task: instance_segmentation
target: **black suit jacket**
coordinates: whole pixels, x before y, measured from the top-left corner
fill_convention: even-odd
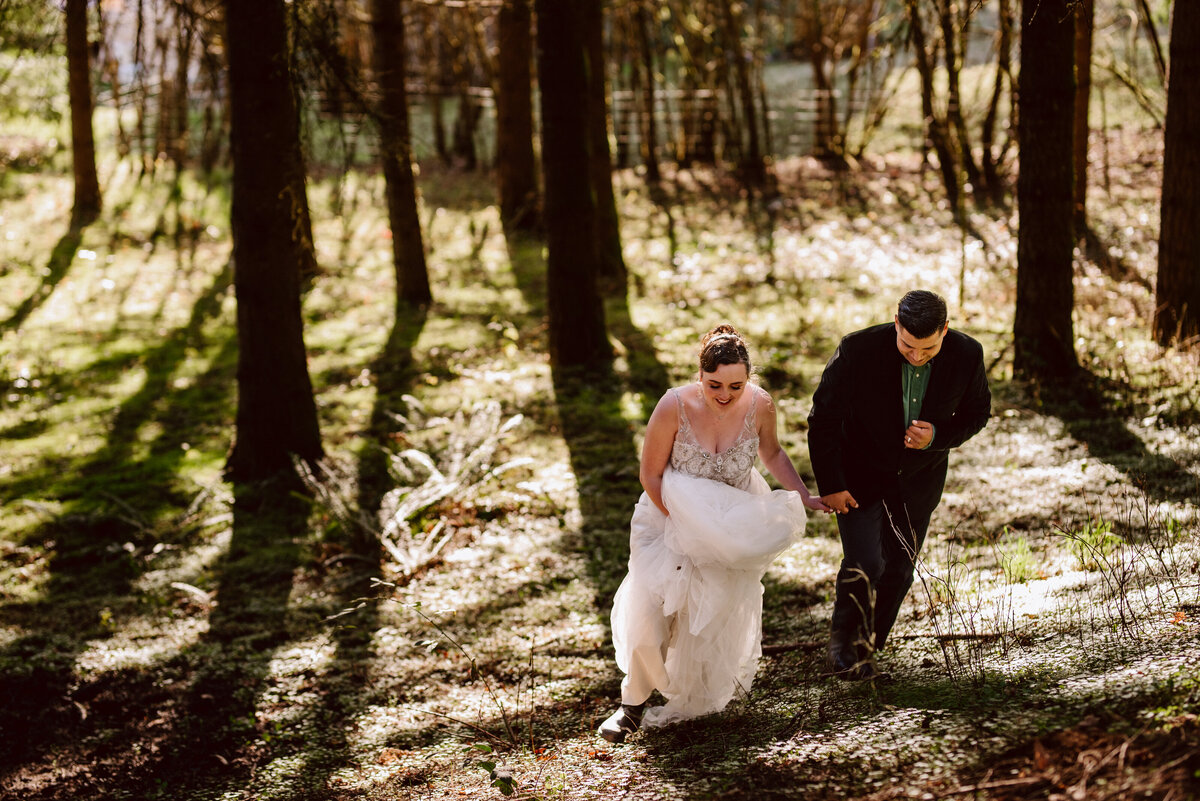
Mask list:
[[[821,496],[848,489],[861,506],[883,497],[904,501],[914,512],[929,513],[938,505],[944,487],[949,452],[983,428],[990,416],[990,396],[980,343],[965,334],[950,329],[943,338],[941,350],[930,362],[934,366],[918,418],[935,425],[935,437],[927,449],[919,451],[903,447],[903,435],[910,421],[904,419],[901,369],[905,361],[898,349],[894,324],[889,322],[846,335],[826,367],[813,398],[808,435],[811,461]]]

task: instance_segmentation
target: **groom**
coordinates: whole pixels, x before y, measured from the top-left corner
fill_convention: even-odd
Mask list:
[[[808,418],[810,458],[822,501],[835,510],[844,554],[837,579],[828,658],[834,674],[849,680],[875,678],[874,652],[883,647],[913,580],[915,561],[924,541],[931,514],[940,501],[946,478],[949,452],[982,429],[990,417],[990,397],[981,344],[967,335],[948,329],[946,302],[934,292],[915,290],[903,295],[893,321],[846,335],[825,368]]]

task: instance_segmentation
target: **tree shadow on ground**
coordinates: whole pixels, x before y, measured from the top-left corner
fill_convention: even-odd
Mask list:
[[[609,364],[585,370],[554,368],[553,381],[560,422],[576,484],[583,521],[581,548],[586,553],[599,607],[607,610],[628,563],[629,519],[642,491],[639,478],[639,458],[635,436],[644,421],[631,422],[623,412],[622,397],[628,389],[641,393],[650,410],[667,387],[667,370],[656,358],[652,341],[633,325],[623,300],[610,302],[607,309],[611,330],[630,353],[630,374],[627,381]]]
[[[606,301],[606,317],[610,335],[618,341],[626,355],[627,374],[619,374],[612,363],[588,370],[553,368],[552,376],[561,431],[569,452],[583,519],[580,547],[587,556],[591,576],[595,584],[599,608],[607,610],[628,563],[628,520],[642,491],[639,478],[639,458],[635,436],[670,383],[667,368],[659,361],[653,339],[632,322],[627,298],[623,295]],[[533,237],[515,236],[508,239],[510,261],[517,286],[528,303],[531,317],[543,317],[546,306],[544,243]],[[622,398],[626,391],[641,395],[643,408],[642,419],[633,423],[623,415]]]
[[[172,712],[166,733],[154,745],[150,760],[127,759],[121,787],[139,797],[148,797],[168,786],[175,798],[195,798],[218,787],[240,787],[276,754],[260,745],[264,733],[256,715],[269,681],[270,663],[280,647],[294,638],[288,610],[294,575],[301,562],[300,533],[306,531],[309,506],[295,478],[283,478],[235,488],[232,533],[228,548],[216,570],[215,606],[210,616],[208,630],[197,643],[179,653],[173,661],[186,667],[174,694],[175,706],[158,712]]]
[[[353,718],[369,700],[369,674],[376,657],[374,637],[381,624],[378,603],[385,559],[383,546],[375,532],[361,529],[340,532],[325,544],[339,551],[324,560],[323,566],[339,566],[327,576],[334,589],[332,601],[342,609],[328,623],[335,646],[334,663],[345,667],[343,671],[331,671],[321,688],[319,705],[305,714],[326,733],[318,745],[305,743],[306,763],[302,785],[324,788],[333,772],[351,759],[349,736]],[[395,486],[388,466],[391,447],[404,424],[397,416],[408,405],[402,397],[411,391],[415,374],[414,349],[428,316],[425,307],[412,307],[397,303],[393,325],[384,346],[371,365],[375,383],[375,397],[355,472],[357,482],[356,513],[366,520],[377,521],[384,496]]]
[[[1080,370],[1074,379],[1059,386],[1042,388],[1040,399],[1045,412],[1060,419],[1072,437],[1086,446],[1092,455],[1128,476],[1132,483],[1156,502],[1195,505],[1200,497],[1200,480],[1174,459],[1152,452],[1137,434],[1130,430],[1125,417],[1118,410],[1100,378],[1085,370]]]
[[[190,321],[141,358],[147,374],[143,387],[122,402],[111,422],[105,446],[50,481],[46,492],[63,501],[66,511],[29,534],[26,541],[50,553],[43,592],[26,604],[8,604],[1,610],[6,622],[30,632],[0,648],[0,724],[0,737],[13,744],[0,756],[0,788],[11,783],[24,768],[38,772],[37,763],[64,748],[76,748],[105,723],[106,713],[125,714],[124,701],[157,697],[145,685],[145,672],[132,668],[102,672],[93,680],[80,684],[75,675],[77,659],[95,643],[101,643],[135,619],[170,601],[134,589],[137,579],[157,564],[156,556],[184,546],[196,532],[195,507],[199,504],[174,483],[188,444],[205,438],[209,418],[198,416],[225,407],[234,365],[232,341],[216,342],[209,369],[181,390],[174,390],[171,380],[191,349],[208,350],[199,333],[205,321],[220,313],[220,297],[230,280],[228,265],[196,304]],[[148,442],[140,441],[140,433],[147,424],[157,424],[160,434]],[[33,488],[21,485],[6,489],[17,497]],[[73,779],[88,782],[87,770],[81,769]],[[134,728],[151,713],[130,721]]]
[[[11,330],[18,330],[27,318],[51,297],[54,290],[66,275],[82,240],[82,228],[72,225],[53,248],[40,284],[25,300],[21,302],[7,320],[0,324],[0,333]]]

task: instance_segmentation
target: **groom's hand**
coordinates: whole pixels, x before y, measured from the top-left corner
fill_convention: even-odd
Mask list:
[[[842,491],[820,497],[821,501],[836,512],[843,514],[847,513],[850,509],[854,509],[858,508],[858,504],[849,491]]]
[[[913,420],[905,433],[905,447],[910,449],[921,450],[927,447],[932,441],[934,434],[934,426],[930,423],[919,420]]]

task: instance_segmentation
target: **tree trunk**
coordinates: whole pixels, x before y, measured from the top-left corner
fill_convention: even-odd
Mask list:
[[[66,0],[65,14],[68,67],[68,83],[71,120],[74,184],[74,201],[71,219],[72,226],[84,226],[94,221],[99,215],[102,203],[97,173],[93,127],[93,100],[91,86],[87,12],[87,0]]]
[[[1074,22],[1069,0],[1021,0],[1021,58],[1018,95],[1018,129],[1019,151],[1018,201],[1019,215],[1017,293],[1014,327],[1014,371],[1024,377],[1046,381],[1060,379],[1074,372],[1077,364],[1073,340],[1073,195],[1072,143],[1074,98]]]
[[[590,171],[596,205],[596,216],[600,287],[606,296],[624,296],[627,284],[627,272],[621,244],[619,219],[612,181],[612,162],[609,141],[605,50],[604,45],[602,0],[575,0],[580,6],[587,54],[588,108]]]
[[[999,170],[1002,155],[995,152],[995,131],[1005,78],[1009,83],[1011,96],[1012,81],[1011,72],[1011,37],[1012,29],[1011,0],[999,0],[998,16],[997,53],[996,73],[991,97],[981,129],[981,169],[990,202],[995,205],[999,205],[1003,202],[1005,193]]]
[[[1152,14],[1147,0],[1139,0],[1138,7],[1149,46],[1153,55],[1157,74],[1161,82],[1165,85],[1167,81],[1167,65],[1163,55],[1162,49],[1154,23]]]
[[[451,12],[451,24],[449,28],[453,36],[453,56],[451,63],[454,84],[458,93],[458,110],[452,131],[451,152],[451,161],[467,170],[474,171],[479,163],[475,143],[475,133],[481,113],[478,103],[471,93],[475,71],[470,47],[473,21],[468,12],[469,5]]]
[[[426,98],[429,106],[435,150],[439,160],[444,165],[449,165],[451,161],[449,148],[447,142],[443,99],[442,95],[443,77],[446,73],[445,58],[445,10],[440,4],[424,8],[423,48],[424,62],[426,74]]]
[[[192,61],[192,49],[195,38],[194,24],[190,17],[177,13],[178,27],[176,45],[176,70],[173,82],[172,104],[168,116],[169,128],[166,153],[175,166],[177,172],[186,166],[190,147],[189,102],[189,71]]]
[[[1088,117],[1091,82],[1090,67],[1094,13],[1094,0],[1077,0],[1075,11],[1075,66],[1076,86],[1074,106],[1073,144],[1074,150],[1073,162],[1074,166],[1074,229],[1077,237],[1083,234],[1087,227],[1086,206],[1089,126]]]
[[[528,0],[504,0],[498,15],[497,119],[496,124],[498,189],[502,222],[506,231],[536,231],[540,226],[538,182],[533,142],[531,9]]]
[[[927,49],[923,22],[917,0],[907,0],[907,6],[913,50],[921,83],[922,105],[927,139],[936,153],[949,205],[956,219],[960,218],[962,212],[957,160],[951,144],[949,134],[944,120],[936,115],[933,103],[934,88],[933,77],[934,63]]]
[[[939,20],[942,28],[944,61],[947,73],[947,121],[951,139],[957,143],[960,162],[973,193],[981,191],[982,173],[975,162],[970,142],[970,136],[962,110],[960,81],[962,66],[962,55],[965,51],[969,37],[969,11],[962,10],[960,5],[941,0],[939,4]],[[956,13],[962,14],[956,19]]]
[[[453,160],[465,170],[474,171],[478,165],[478,158],[475,143],[475,134],[481,110],[469,91],[471,87],[468,83],[460,88],[458,111],[453,130],[452,148]]]
[[[148,151],[146,125],[148,113],[148,95],[145,76],[149,67],[144,44],[147,24],[144,0],[138,0],[136,14],[134,41],[134,63],[140,67],[135,72],[135,95],[137,106],[136,112],[135,137],[141,162],[141,176],[152,169],[154,154]]]
[[[613,61],[627,65],[625,69],[618,68],[614,75],[612,109],[615,140],[614,165],[617,170],[623,170],[629,167],[632,148],[635,142],[640,142],[642,121],[638,106],[641,90],[641,56],[631,8],[615,14]],[[627,102],[619,103],[616,98],[619,86]]]
[[[1177,2],[1174,7],[1169,49],[1170,54],[1161,211],[1156,307],[1153,328],[1155,340],[1163,346],[1178,342],[1194,346],[1200,342],[1200,264],[1195,243],[1196,232],[1200,230],[1200,152],[1195,145],[1200,138],[1200,7],[1195,2]]]
[[[228,93],[224,91],[221,80],[222,60],[219,51],[206,42],[203,46],[202,60],[207,83],[207,100],[204,113],[204,128],[200,151],[200,166],[204,176],[209,177],[221,159],[223,145],[228,139],[228,119],[227,108],[224,104],[228,102]]]
[[[813,154],[816,158],[824,160],[837,160],[843,155],[837,151],[834,144],[836,133],[836,113],[834,89],[829,72],[834,68],[830,63],[830,56],[819,8],[814,3],[814,11],[809,56],[812,69],[814,94],[816,102],[816,115],[813,132]]]
[[[312,244],[300,232],[307,207],[298,120],[289,70],[283,0],[262,0],[252,3],[229,0],[225,3],[233,168],[231,210],[239,356],[237,374],[239,396],[236,418],[237,436],[227,462],[227,472],[234,482],[256,481],[290,470],[292,455],[314,462],[323,455],[313,393],[307,368],[300,300],[301,267],[312,258]]]
[[[588,96],[587,58],[582,13],[577,4],[553,0],[536,0],[538,71],[541,93],[542,131],[548,259],[548,282],[549,350],[554,367],[591,367],[611,362],[611,350],[607,338],[603,304],[598,289],[599,258],[595,203],[589,171],[580,167],[589,163],[589,104],[579,100]]]
[[[401,0],[372,0],[373,65],[377,87],[377,111],[380,141],[380,153],[385,181],[396,285],[396,306],[398,313],[411,306],[423,306],[432,300],[418,212],[416,183],[414,177],[406,84],[406,56],[404,15]]]
[[[646,182],[655,183],[661,179],[661,172],[657,152],[658,136],[656,114],[655,67],[645,7],[646,0],[635,0],[633,11],[633,22],[645,81],[642,87],[641,101],[642,105],[641,115],[642,123],[639,130],[640,154],[646,169]]]
[[[727,55],[732,62],[737,94],[740,101],[745,132],[747,136],[745,149],[740,153],[739,166],[743,180],[750,185],[760,185],[766,178],[766,165],[761,147],[758,126],[758,115],[755,108],[754,94],[742,42],[742,19],[740,10],[735,14],[732,0],[719,0]]]

